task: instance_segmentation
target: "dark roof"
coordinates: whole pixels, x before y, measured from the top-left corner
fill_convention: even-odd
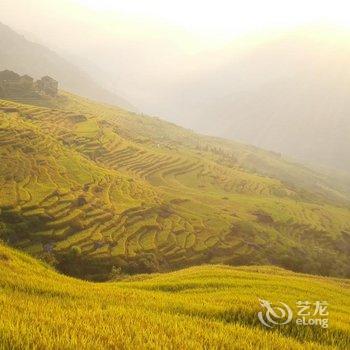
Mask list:
[[[0,80],[4,81],[5,80],[18,80],[20,77],[20,75],[12,71],[8,70],[5,70],[0,72]]]

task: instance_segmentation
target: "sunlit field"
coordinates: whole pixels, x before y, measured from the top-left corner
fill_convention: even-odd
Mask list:
[[[2,165],[0,169],[0,213],[1,237],[5,242],[44,260],[66,274],[96,280],[107,280],[114,267],[125,273],[158,272],[204,263],[249,264],[273,264],[297,271],[342,277],[349,276],[350,226],[350,211],[347,204],[347,195],[341,191],[341,182],[334,186],[326,177],[282,158],[277,154],[237,143],[200,135],[155,118],[134,114],[118,108],[97,103],[64,92],[58,98],[47,100],[24,100],[25,104],[0,100],[0,152]],[[43,108],[32,104],[47,104]]]
[[[0,245],[0,349],[64,349],[77,348],[92,349],[107,348],[130,349],[141,348],[158,349],[162,348],[173,349],[221,348],[236,349],[348,349],[350,345],[350,288],[348,280],[323,278],[293,273],[279,268],[269,267],[255,267],[201,266],[164,274],[138,275],[126,280],[101,284],[81,281],[59,275],[46,266],[29,257]],[[329,329],[318,326],[298,326],[294,324],[282,326],[269,330],[260,324],[256,314],[260,311],[259,298],[288,303],[293,307],[298,300],[327,300],[329,304]]]

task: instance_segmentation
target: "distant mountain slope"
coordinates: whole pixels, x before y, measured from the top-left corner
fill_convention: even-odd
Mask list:
[[[24,349],[29,348],[50,349],[108,349],[112,348],[129,349],[243,349],[247,350],[264,349],[295,350],[350,349],[350,328],[349,324],[350,306],[350,281],[298,274],[275,267],[256,267],[199,266],[164,274],[141,275],[113,283],[92,283],[62,276],[38,261],[5,246],[0,243],[0,286],[1,290],[0,349]],[[263,310],[260,305],[259,298],[275,303],[282,301],[292,308],[294,315],[291,324],[278,326],[268,330],[259,323],[257,313]],[[310,301],[312,313],[315,301],[326,301],[330,304],[327,309],[329,328],[325,329],[320,326],[298,326],[295,321],[298,312],[297,301]]]
[[[323,27],[312,27],[285,34],[243,52],[237,52],[235,45],[205,59],[209,62],[193,81],[189,80],[181,90],[182,105],[190,106],[185,115],[188,121],[187,125],[202,131],[242,141],[293,156],[300,160],[312,163],[350,171],[350,158],[349,154],[350,144],[350,101],[349,97],[350,75],[350,33],[337,28]],[[210,74],[206,69],[216,57],[223,57],[216,70]],[[201,58],[197,57],[199,67]],[[193,101],[197,101],[195,107]]]
[[[350,212],[348,198],[329,177],[282,159],[279,155],[229,141],[202,136],[161,120],[131,113],[119,108],[92,102],[87,99],[62,92],[58,97],[50,101],[50,108],[41,107],[0,100],[0,234],[3,240],[48,261],[67,274],[94,279],[107,279],[114,265],[126,272],[139,272],[160,271],[202,263],[253,264],[274,264],[300,271],[341,276],[350,276]]]
[[[69,91],[77,93],[98,101],[104,102],[123,107],[129,110],[135,110],[135,107],[124,99],[108,91],[97,84],[92,78],[75,66],[71,64],[54,52],[43,46],[29,41],[22,36],[18,34],[7,26],[0,23],[0,70],[9,69],[21,74],[27,74],[37,79],[45,75],[51,76],[60,82],[61,86]]]

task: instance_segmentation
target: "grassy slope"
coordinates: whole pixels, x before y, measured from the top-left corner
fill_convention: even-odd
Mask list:
[[[263,264],[276,264],[301,271],[342,276],[350,276],[350,214],[346,196],[335,187],[330,186],[329,179],[300,166],[285,161],[275,154],[231,142],[199,135],[158,119],[133,114],[117,108],[103,105],[69,94],[63,94],[47,108],[2,101],[1,106],[17,108],[17,113],[0,112],[0,154],[2,165],[0,169],[0,232],[3,238],[12,244],[58,265],[62,271],[75,275],[94,278],[106,278],[113,265],[120,266],[127,272],[154,271],[180,267],[204,262],[238,264],[254,263]],[[79,247],[78,254],[71,254],[72,247]]]
[[[293,273],[279,268],[265,267],[254,267],[200,266],[165,274],[142,276],[135,276],[132,280],[114,283],[96,284],[62,276],[30,257],[0,245],[0,349],[7,349],[66,349],[71,348],[88,349],[111,348],[127,349],[144,348],[190,349],[209,348],[252,349],[348,349],[350,345],[350,289],[349,281],[318,277]],[[258,298],[264,298],[273,302],[282,301],[293,306],[299,300],[325,300],[329,302],[329,328],[289,326],[268,330],[258,323],[257,314],[260,309]]]

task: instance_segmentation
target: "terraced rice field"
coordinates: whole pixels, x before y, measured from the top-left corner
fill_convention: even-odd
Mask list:
[[[0,236],[7,242],[47,261],[66,273],[86,278],[107,279],[114,265],[127,273],[161,271],[206,262],[236,264],[257,263],[276,264],[300,271],[345,276],[350,276],[350,211],[341,192],[319,179],[312,181],[313,173],[282,160],[275,155],[240,145],[198,135],[155,118],[135,115],[114,107],[97,104],[79,97],[63,93],[50,108],[0,100]],[[297,186],[285,173],[293,174],[303,186]],[[259,162],[251,161],[258,156]]]

